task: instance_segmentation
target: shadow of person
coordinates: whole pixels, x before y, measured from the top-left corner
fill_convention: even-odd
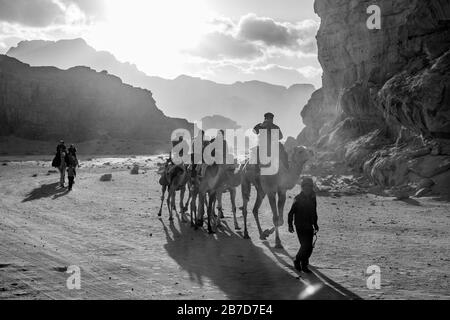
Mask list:
[[[281,300],[294,300],[304,298],[321,299],[325,298],[338,299],[347,297],[337,294],[324,294],[334,290],[323,285],[324,289],[312,292],[309,288],[310,284],[304,281],[300,281],[288,271],[286,267],[268,256],[263,248],[254,245],[251,241],[245,240],[231,230],[227,223],[223,223],[215,235],[210,235],[203,229],[196,231],[187,224],[181,223],[177,215],[178,220],[167,225],[160,219],[167,241],[164,247],[170,257],[184,270],[189,274],[190,280],[204,287],[205,279],[208,279],[230,299]],[[308,294],[304,295],[305,289]]]
[[[71,192],[70,190],[66,189],[66,191],[62,193],[59,193],[53,196],[52,199],[55,200],[59,198],[63,197],[67,195]]]
[[[332,300],[345,300],[349,299],[354,300],[362,299],[360,297],[324,275],[320,272],[314,266],[310,266],[311,273],[305,273],[297,271],[294,267],[293,263],[294,257],[289,254],[285,249],[276,249],[270,246],[269,241],[264,241],[263,243],[270,251],[278,262],[298,274],[306,288],[299,294],[299,299],[309,299]],[[289,263],[278,255],[281,254],[285,256],[289,259]]]
[[[410,205],[417,206],[421,206],[421,203],[420,202],[416,200],[411,198],[406,198],[408,199],[402,199],[398,201],[400,201]]]
[[[53,183],[51,184],[46,184],[42,185],[37,188],[33,189],[30,193],[27,194],[25,199],[21,201],[24,202],[22,203],[33,201],[58,195],[66,192],[68,190],[64,188],[60,188],[59,183]]]

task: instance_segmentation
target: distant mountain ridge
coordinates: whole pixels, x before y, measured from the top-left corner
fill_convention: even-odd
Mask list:
[[[281,127],[286,136],[296,136],[302,128],[300,112],[316,88],[310,84],[297,84],[288,88],[259,81],[237,82],[233,84],[222,84],[198,78],[182,75],[172,80],[147,75],[141,71],[133,64],[120,62],[110,53],[96,50],[90,46],[82,39],[46,41],[23,41],[8,51],[7,55],[18,59],[33,66],[54,66],[62,69],[66,69],[76,66],[87,66],[98,71],[106,71],[121,78],[124,83],[151,90],[158,106],[165,114],[188,119],[190,121],[197,121],[206,116],[218,115],[226,117],[238,122],[245,128],[250,128],[262,120],[263,114],[269,111],[276,115],[276,121]]]
[[[142,141],[146,150],[131,150],[140,154],[147,154],[170,150],[170,137],[173,130],[183,127],[193,132],[193,124],[183,119],[169,118],[157,107],[150,91],[125,84],[118,77],[102,72],[97,72],[87,67],[76,67],[66,70],[61,70],[54,67],[32,67],[15,59],[4,55],[0,55],[0,136],[13,136],[29,140],[56,141],[63,138],[73,142],[82,142],[98,139],[106,141],[119,140],[125,144],[131,141]]]

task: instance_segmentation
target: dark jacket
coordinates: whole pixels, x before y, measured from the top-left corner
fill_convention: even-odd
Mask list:
[[[65,145],[63,144],[58,144],[56,150],[56,151],[58,154],[63,151],[64,152],[66,152],[67,149]]]
[[[268,140],[270,143],[271,131],[272,130],[279,130],[279,140],[281,140],[283,139],[283,135],[281,131],[280,127],[273,123],[268,121],[263,121],[265,122],[256,125],[253,130],[258,136],[260,132],[260,130],[266,129],[264,130],[268,130],[267,133]]]
[[[317,204],[315,195],[307,196],[302,192],[296,197],[291,209],[288,215],[288,220],[289,226],[293,226],[293,222],[298,230],[309,230],[318,229],[317,224],[318,219],[317,214]]]
[[[69,147],[68,149],[68,153],[69,153],[76,157],[77,149],[74,147]]]
[[[74,177],[72,178],[76,177],[76,171],[74,167],[70,166],[70,168],[69,166],[67,170],[68,174],[68,177]]]

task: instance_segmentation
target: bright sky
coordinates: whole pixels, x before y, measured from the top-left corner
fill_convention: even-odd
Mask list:
[[[44,39],[55,40],[66,38],[82,37],[97,50],[108,50],[120,60],[134,63],[147,74],[173,78],[181,74],[187,74],[226,83],[245,80],[259,80],[286,85],[308,82],[320,87],[321,68],[317,60],[315,36],[320,21],[313,11],[313,0],[14,0],[0,0],[0,52],[4,52],[11,46],[22,40]]]

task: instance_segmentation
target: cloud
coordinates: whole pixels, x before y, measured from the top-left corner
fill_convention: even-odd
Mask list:
[[[321,77],[323,71],[321,68],[317,68],[312,66],[307,66],[303,67],[296,69],[299,73],[303,75],[304,77],[309,78]]]
[[[310,20],[306,20],[295,24],[287,22],[285,23],[276,21],[271,18],[263,17],[259,17],[254,14],[248,14],[240,19],[238,26],[238,37],[251,41],[258,41],[268,46],[280,48],[301,50],[305,53],[312,53],[315,49],[315,38],[318,28],[318,24],[314,21]]]
[[[105,0],[61,0],[66,6],[70,6],[73,5],[77,6],[80,10],[82,12],[86,15],[86,17],[94,19],[99,19],[103,18],[106,10],[106,5]]]
[[[26,0],[0,0],[0,21],[19,24],[32,27],[45,27],[61,21],[64,17],[64,11],[57,3],[51,0],[36,0],[32,1]]]
[[[77,12],[76,17],[81,20],[84,18],[89,19],[96,19],[102,17],[104,10],[104,0],[0,0],[0,21],[35,28],[43,28],[55,25],[63,25],[74,16],[74,7]]]
[[[211,60],[243,60],[254,59],[262,56],[263,54],[262,50],[256,45],[250,42],[236,38],[231,34],[224,33],[216,31],[205,35],[197,46],[193,49],[188,50],[187,52],[195,56]]]
[[[316,41],[315,36],[319,27],[318,23],[312,20],[305,20],[297,23],[283,22],[278,22],[271,18],[257,16],[254,14],[248,14],[235,21],[226,17],[216,17],[210,21],[211,31],[204,36],[194,49],[187,50],[191,55],[207,59],[228,61],[237,59],[246,60],[254,60],[266,56],[295,56],[314,55],[317,51]]]

